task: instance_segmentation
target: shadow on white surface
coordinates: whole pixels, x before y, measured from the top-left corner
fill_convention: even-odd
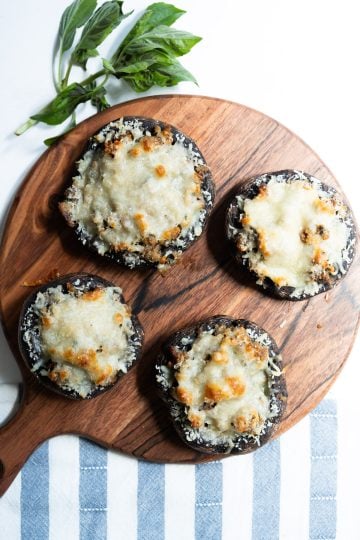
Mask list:
[[[21,398],[20,385],[18,384],[0,384],[0,428],[7,424],[16,413],[19,407]]]

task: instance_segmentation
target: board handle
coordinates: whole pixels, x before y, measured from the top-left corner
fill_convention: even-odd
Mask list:
[[[34,450],[45,440],[49,437],[43,425],[40,430],[37,424],[39,405],[36,399],[29,399],[30,396],[24,395],[18,410],[8,423],[0,428],[0,497],[4,494]]]

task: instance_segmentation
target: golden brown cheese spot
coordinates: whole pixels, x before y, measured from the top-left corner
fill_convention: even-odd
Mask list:
[[[218,364],[226,364],[228,361],[228,357],[226,353],[226,352],[219,350],[220,351],[215,351],[211,356],[211,361],[212,361]]]
[[[56,383],[60,381],[60,382],[64,382],[68,380],[68,372],[64,370],[53,370],[49,372],[48,376],[50,379],[52,381]]]
[[[246,328],[240,327],[238,328],[233,328],[235,329],[230,328],[226,328],[225,333],[225,337],[229,337],[241,342],[250,340],[249,336],[245,329]]]
[[[243,381],[238,377],[226,377],[225,381],[228,384],[231,389],[231,397],[238,397],[242,396],[245,392],[246,387]]]
[[[193,413],[189,413],[188,416],[188,418],[193,428],[198,428],[202,427],[203,423],[203,419],[200,416]]]
[[[270,253],[267,248],[265,238],[265,233],[263,230],[259,230],[258,233],[258,245],[259,249],[263,256],[265,258],[270,256]]]
[[[123,317],[120,313],[116,313],[114,316],[114,319],[116,323],[120,325],[123,321]]]
[[[316,275],[316,279],[320,279],[325,281],[329,281],[329,274],[334,272],[335,271],[335,267],[329,261],[326,257],[326,253],[319,248],[316,248],[314,252],[313,258],[313,262],[316,264],[321,266],[322,270],[321,272]]]
[[[248,341],[246,344],[245,349],[250,358],[251,358],[262,363],[268,360],[268,348],[258,343],[253,341],[248,337]]]
[[[195,195],[200,195],[201,191],[201,186],[203,177],[202,176],[199,172],[195,171],[193,176],[194,178],[194,187],[192,191],[192,193],[197,194]]]
[[[214,382],[211,382],[207,384],[206,383],[204,397],[205,395],[205,400],[215,402],[220,402],[220,401],[229,399],[232,395],[228,392],[218,384]]]
[[[223,331],[224,335],[220,345],[220,350],[223,350],[224,346],[228,345],[232,347],[235,347],[245,342],[246,344],[249,340],[249,337],[245,329],[241,327],[242,328],[228,328]]]
[[[241,415],[237,417],[234,422],[234,426],[237,432],[243,433],[247,431],[247,422],[245,416]]]
[[[173,142],[173,137],[170,126],[165,126],[160,135],[163,141],[167,144],[172,144]]]
[[[259,189],[259,191],[257,197],[261,198],[265,198],[267,195],[268,194],[267,185],[261,185]]]
[[[251,431],[255,431],[257,427],[261,424],[262,420],[258,412],[254,410],[252,413],[249,423],[250,425],[250,429]]]
[[[303,243],[308,244],[316,244],[323,240],[327,240],[329,237],[329,233],[327,229],[322,225],[317,225],[314,233],[309,227],[305,227],[300,233],[300,238]]]
[[[66,349],[64,352],[64,358],[70,363],[76,365],[80,367],[85,367],[90,369],[95,367],[97,367],[96,358],[96,351],[91,349],[86,351],[82,351],[76,354],[72,349]]]
[[[57,382],[58,380],[58,373],[54,371],[50,371],[52,372],[49,372],[48,376],[52,382]]]
[[[114,246],[114,250],[117,251],[126,251],[124,250],[131,251],[132,247],[128,244],[124,242],[119,242]]]
[[[234,425],[236,430],[241,433],[247,432],[251,432],[256,431],[257,427],[261,424],[261,419],[257,411],[254,410],[248,418],[243,415],[239,415],[235,420]]]
[[[101,385],[108,380],[113,381],[116,375],[110,367],[109,366],[105,369],[101,371],[97,377],[96,382],[97,385]]]
[[[117,224],[115,220],[111,217],[110,216],[107,220],[107,223],[110,228],[115,228]]]
[[[323,261],[322,266],[326,272],[333,273],[335,272],[335,267],[327,260],[325,261]]]
[[[144,215],[141,213],[137,213],[133,216],[135,221],[135,222],[141,234],[144,235],[145,231],[146,231],[147,224],[145,220]]]
[[[192,396],[191,392],[190,392],[184,388],[179,386],[176,390],[176,393],[179,400],[180,401],[185,404],[187,405],[191,405],[193,400],[193,396]]]
[[[67,380],[68,379],[68,375],[67,371],[62,370],[58,372],[60,380],[63,381]]]
[[[135,158],[139,156],[141,154],[142,150],[140,146],[138,145],[130,149],[128,152],[129,155]]]
[[[244,226],[246,226],[250,224],[250,220],[251,221],[249,216],[244,215],[241,220],[241,224]]]
[[[162,130],[160,126],[156,125],[154,129],[156,136],[161,139],[162,142],[166,144],[172,144],[173,140],[173,137],[170,126],[164,126]]]
[[[143,136],[140,141],[143,149],[146,152],[152,152],[155,148],[155,147],[160,145],[162,140],[158,137],[150,136]]]
[[[319,235],[322,240],[326,240],[330,238],[329,237],[330,235],[328,230],[322,225],[317,225],[316,228],[316,233]]]
[[[48,328],[51,326],[51,320],[50,318],[46,316],[42,316],[41,319],[41,323],[43,327]]]
[[[87,292],[82,295],[82,299],[86,301],[96,301],[101,298],[104,294],[104,293],[103,289],[99,288],[95,288],[94,290],[91,290]]]
[[[155,167],[155,170],[156,174],[159,178],[163,178],[166,174],[166,170],[164,166],[160,164]]]
[[[174,228],[169,229],[163,233],[162,239],[165,240],[172,240],[178,237],[181,231],[180,227],[178,226],[172,227]]]
[[[308,244],[312,244],[314,240],[314,236],[310,228],[309,227],[305,227],[300,233],[300,238],[303,243]]]
[[[278,287],[282,287],[287,285],[287,281],[285,277],[281,276],[276,276],[272,278],[272,280]]]
[[[193,177],[196,184],[201,184],[202,179],[202,175],[199,172],[195,171],[194,172]]]
[[[110,157],[114,158],[117,151],[121,146],[122,144],[123,143],[119,140],[115,140],[113,141],[106,141],[104,144],[104,150],[105,154],[110,156]]]
[[[329,200],[321,199],[322,198],[319,198],[315,199],[314,204],[317,210],[327,213],[331,214],[335,214],[335,210],[334,206],[333,199]]]
[[[313,258],[314,259],[312,259],[315,264],[321,264],[325,255],[324,250],[323,252],[320,248],[316,248],[314,251]]]
[[[100,384],[106,380],[113,371],[111,367],[107,367],[101,369],[98,363],[97,358],[96,351],[91,349],[82,351],[76,353],[71,349],[66,349],[64,352],[64,359],[69,363],[80,368],[84,369],[88,372],[91,379],[95,384]]]

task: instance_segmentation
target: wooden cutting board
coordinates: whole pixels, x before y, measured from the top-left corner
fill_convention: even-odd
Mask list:
[[[251,175],[288,168],[302,169],[339,188],[335,179],[316,154],[302,141],[276,121],[258,112],[235,103],[204,97],[170,95],[140,99],[116,106],[83,122],[57,144],[43,154],[28,175],[14,200],[7,222],[1,248],[0,306],[5,333],[23,374],[24,383],[22,401],[18,413],[0,432],[0,495],[6,490],[28,457],[42,441],[59,434],[75,433],[93,440],[104,446],[144,459],[167,463],[182,462],[196,463],[213,459],[187,448],[175,434],[164,407],[154,390],[153,363],[162,341],[175,330],[212,315],[223,314],[252,320],[270,332],[280,346],[284,360],[289,395],[287,411],[276,436],[290,428],[319,403],[338,375],[352,346],[359,319],[360,285],[358,255],[345,279],[332,291],[307,301],[293,302],[270,298],[238,275],[224,242],[224,214],[229,197],[236,187]],[[106,123],[123,115],[149,116],[173,124],[196,140],[213,172],[217,188],[216,204],[207,229],[199,241],[188,250],[180,263],[163,276],[154,270],[130,271],[88,253],[73,237],[57,209],[57,202],[89,137]],[[111,390],[90,401],[76,402],[60,397],[41,388],[25,370],[17,347],[17,328],[19,311],[25,298],[31,291],[21,284],[42,278],[55,268],[62,274],[84,271],[98,274],[122,287],[126,298],[137,313],[145,331],[144,353],[136,367]]]

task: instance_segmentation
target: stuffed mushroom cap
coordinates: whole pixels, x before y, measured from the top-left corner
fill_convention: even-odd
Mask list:
[[[161,395],[167,406],[176,429],[182,439],[186,444],[202,453],[246,453],[255,449],[264,444],[275,430],[285,409],[287,395],[280,354],[274,341],[266,331],[250,321],[222,316],[216,316],[176,333],[168,339],[156,364],[156,379]]]
[[[242,186],[229,205],[227,216],[226,231],[232,247],[232,253],[240,266],[250,271],[259,285],[280,297],[292,300],[302,300],[331,289],[346,274],[354,257],[356,234],[352,213],[337,191],[309,174],[293,169],[265,174],[252,178]]]
[[[73,228],[82,243],[100,255],[132,268],[149,265],[164,270],[177,261],[181,255],[201,234],[213,205],[214,195],[214,186],[211,174],[200,151],[194,141],[175,128],[157,120],[138,117],[124,117],[107,125],[89,140],[87,149],[77,164],[77,172],[59,207],[68,224]]]
[[[77,399],[89,399],[111,388],[131,367],[140,354],[143,340],[143,332],[138,320],[131,312],[122,295],[122,290],[106,280],[94,275],[82,273],[69,275],[45,285],[31,294],[25,302],[20,316],[19,327],[19,347],[26,364],[38,380],[48,388],[66,397]]]

